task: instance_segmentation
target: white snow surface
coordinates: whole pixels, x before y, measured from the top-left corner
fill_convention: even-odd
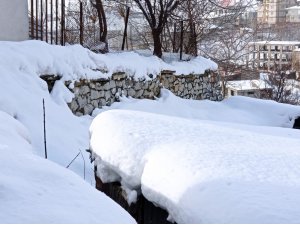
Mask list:
[[[155,101],[145,100],[124,99],[119,103],[115,103],[111,107],[94,113],[101,113],[93,120],[90,130],[91,139],[90,144],[96,158],[95,162],[98,166],[98,175],[105,182],[120,181],[127,193],[133,193],[141,191],[146,198],[169,212],[169,219],[174,220],[178,223],[300,223],[300,204],[300,134],[298,130],[291,129],[295,118],[300,115],[300,107],[275,103],[271,101],[260,100],[243,97],[234,97],[219,103],[215,102],[186,100],[176,97],[168,91],[164,90],[161,98]]]
[[[145,57],[133,52],[111,53],[103,55],[94,53],[86,49],[79,45],[61,46],[50,45],[44,42],[36,41],[25,41],[16,43],[10,42],[0,42],[0,65],[10,65],[11,69],[33,75],[38,75],[53,74],[62,76],[62,80],[70,80],[107,78],[116,72],[124,72],[136,79],[143,78],[150,79],[148,75],[156,76],[163,70],[169,70],[176,71],[177,74],[183,74],[188,75],[193,73],[198,74],[202,74],[207,70],[217,70],[217,64],[209,60],[199,56],[188,62],[173,62],[169,64],[154,56]]]
[[[63,81],[57,81],[50,95],[47,85],[38,75],[59,73],[69,76],[85,71],[84,62],[89,65],[93,63],[85,57],[86,50],[78,46],[64,48],[56,46],[52,46],[36,41],[27,41],[18,43],[6,42],[0,42],[0,153],[0,222],[9,223],[134,223],[133,219],[122,209],[104,195],[95,190],[93,168],[89,161],[89,155],[85,151],[89,146],[89,137],[88,128],[91,122],[92,118],[88,116],[82,117],[75,117],[66,104],[74,95],[63,85]],[[43,115],[43,98],[45,101],[46,117],[46,131],[48,160],[44,160]],[[67,170],[66,167],[79,152],[81,149],[83,158],[79,155]],[[86,166],[84,175],[84,159]],[[77,64],[80,60],[82,64]]]
[[[1,77],[0,90],[0,109],[16,117],[29,131],[35,153],[44,157],[43,124],[43,116],[42,99],[45,98],[48,158],[63,166],[66,167],[81,149],[83,153],[88,166],[88,154],[84,152],[89,146],[88,142],[89,138],[88,129],[92,118],[88,116],[79,118],[73,115],[69,109],[66,103],[71,101],[73,94],[65,87],[63,82],[67,80],[78,80],[83,78],[90,79],[108,77],[118,71],[125,71],[129,75],[137,79],[151,74],[155,76],[160,73],[162,69],[178,70],[179,73],[197,73],[204,72],[205,69],[211,69],[216,68],[216,64],[209,60],[199,57],[189,62],[190,66],[185,68],[187,62],[179,63],[176,65],[167,64],[156,57],[144,57],[134,52],[114,53],[103,55],[94,53],[78,45],[64,47],[52,45],[39,41],[26,41],[22,42],[0,42],[0,73]],[[51,94],[49,95],[46,83],[38,77],[41,75],[52,75],[50,74],[58,75],[62,77],[60,81],[56,82]],[[83,163],[83,159],[79,156],[69,168],[84,178]],[[87,166],[85,177],[89,183],[93,183],[93,168]]]
[[[134,223],[134,220],[119,206],[107,197],[85,182],[77,175],[70,171],[50,161],[33,154],[33,149],[31,144],[29,131],[18,121],[10,115],[0,110],[0,182],[0,222],[3,223]]]

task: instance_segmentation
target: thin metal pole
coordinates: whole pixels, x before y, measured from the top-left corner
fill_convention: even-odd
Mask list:
[[[50,9],[51,13],[50,11],[51,15],[51,23],[50,21],[51,25],[50,31],[51,35],[51,44],[53,44],[53,0],[51,0],[50,4],[51,6],[51,11]]]
[[[125,23],[125,27],[123,37],[122,47],[122,51],[124,51],[125,47],[125,43],[127,36],[127,30],[129,15],[130,11],[130,7],[127,7],[126,12]]]
[[[177,26],[175,22],[174,24],[173,39],[173,53],[175,53],[176,49],[176,38]]]
[[[46,16],[45,14],[46,20],[46,41],[48,44],[48,0],[45,0],[46,8]]]
[[[35,23],[36,27],[36,36],[35,37],[37,41],[38,39],[38,22],[39,24],[38,19],[38,0],[36,0],[36,25]]]
[[[181,32],[180,47],[180,60],[182,60],[183,50],[183,30],[184,32],[183,25],[183,21],[181,21]]]
[[[41,0],[40,3],[41,16],[40,20],[41,32],[41,39],[43,42],[43,0]]]
[[[84,181],[85,179],[85,172],[86,174],[85,169],[86,171],[85,159],[81,150],[80,151],[83,161],[84,165],[84,171],[83,169],[84,173]]]
[[[83,33],[84,31],[83,32],[84,27],[83,22],[83,4],[84,3],[80,2],[80,44],[83,45]]]
[[[34,2],[35,1],[31,0],[31,39],[35,38],[34,37]]]
[[[61,3],[61,44],[63,47],[64,43],[64,34],[65,32],[64,33],[65,25],[65,20],[64,9],[65,5],[64,4],[64,0],[62,0]]]
[[[46,135],[46,127],[45,112],[45,102],[43,97],[43,118],[44,132],[44,141],[45,155],[46,160],[47,158],[47,150]]]
[[[56,42],[55,40],[57,46],[58,42],[58,0],[56,0]]]
[[[194,45],[195,56],[198,56],[198,47],[197,44],[198,46],[197,39],[196,29],[196,25],[194,22],[193,24],[193,31]]]

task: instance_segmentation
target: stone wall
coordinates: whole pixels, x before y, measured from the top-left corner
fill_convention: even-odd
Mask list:
[[[165,88],[168,89],[178,96],[187,99],[207,99],[215,101],[219,101],[223,99],[216,74],[207,71],[204,75],[183,75],[179,76],[173,75],[173,71],[164,71],[157,77],[150,80],[135,80],[131,77],[129,77],[124,73],[113,74],[111,79],[86,80],[82,80],[74,82],[74,88],[70,89],[75,95],[75,97],[69,106],[73,113],[78,116],[82,115],[91,114],[95,108],[100,108],[104,106],[109,106],[113,103],[119,100],[119,96],[130,96],[139,99],[153,99],[159,96],[161,88]],[[66,82],[66,86],[69,86],[70,82]]]

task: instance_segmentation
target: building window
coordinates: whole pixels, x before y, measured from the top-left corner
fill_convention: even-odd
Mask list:
[[[234,96],[235,94],[235,93],[232,89],[231,91],[231,96]]]

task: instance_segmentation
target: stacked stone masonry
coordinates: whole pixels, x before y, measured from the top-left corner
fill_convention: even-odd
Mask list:
[[[128,96],[139,99],[155,99],[155,97],[159,97],[161,89],[165,88],[171,91],[177,96],[187,99],[197,99],[195,100],[208,99],[214,101],[220,101],[224,98],[221,93],[221,88],[218,81],[217,76],[215,73],[208,71],[202,75],[183,75],[179,76],[173,74],[173,71],[163,71],[160,75],[153,79],[149,80],[135,80],[131,77],[129,77],[124,73],[117,73],[112,75],[111,79],[85,80],[76,81],[74,84],[74,88],[70,89],[74,94],[75,96],[69,106],[73,113],[78,116],[91,114],[95,108],[101,108],[104,106],[109,106],[113,103],[119,101],[120,96]],[[69,86],[71,82],[66,82],[66,86]]]

